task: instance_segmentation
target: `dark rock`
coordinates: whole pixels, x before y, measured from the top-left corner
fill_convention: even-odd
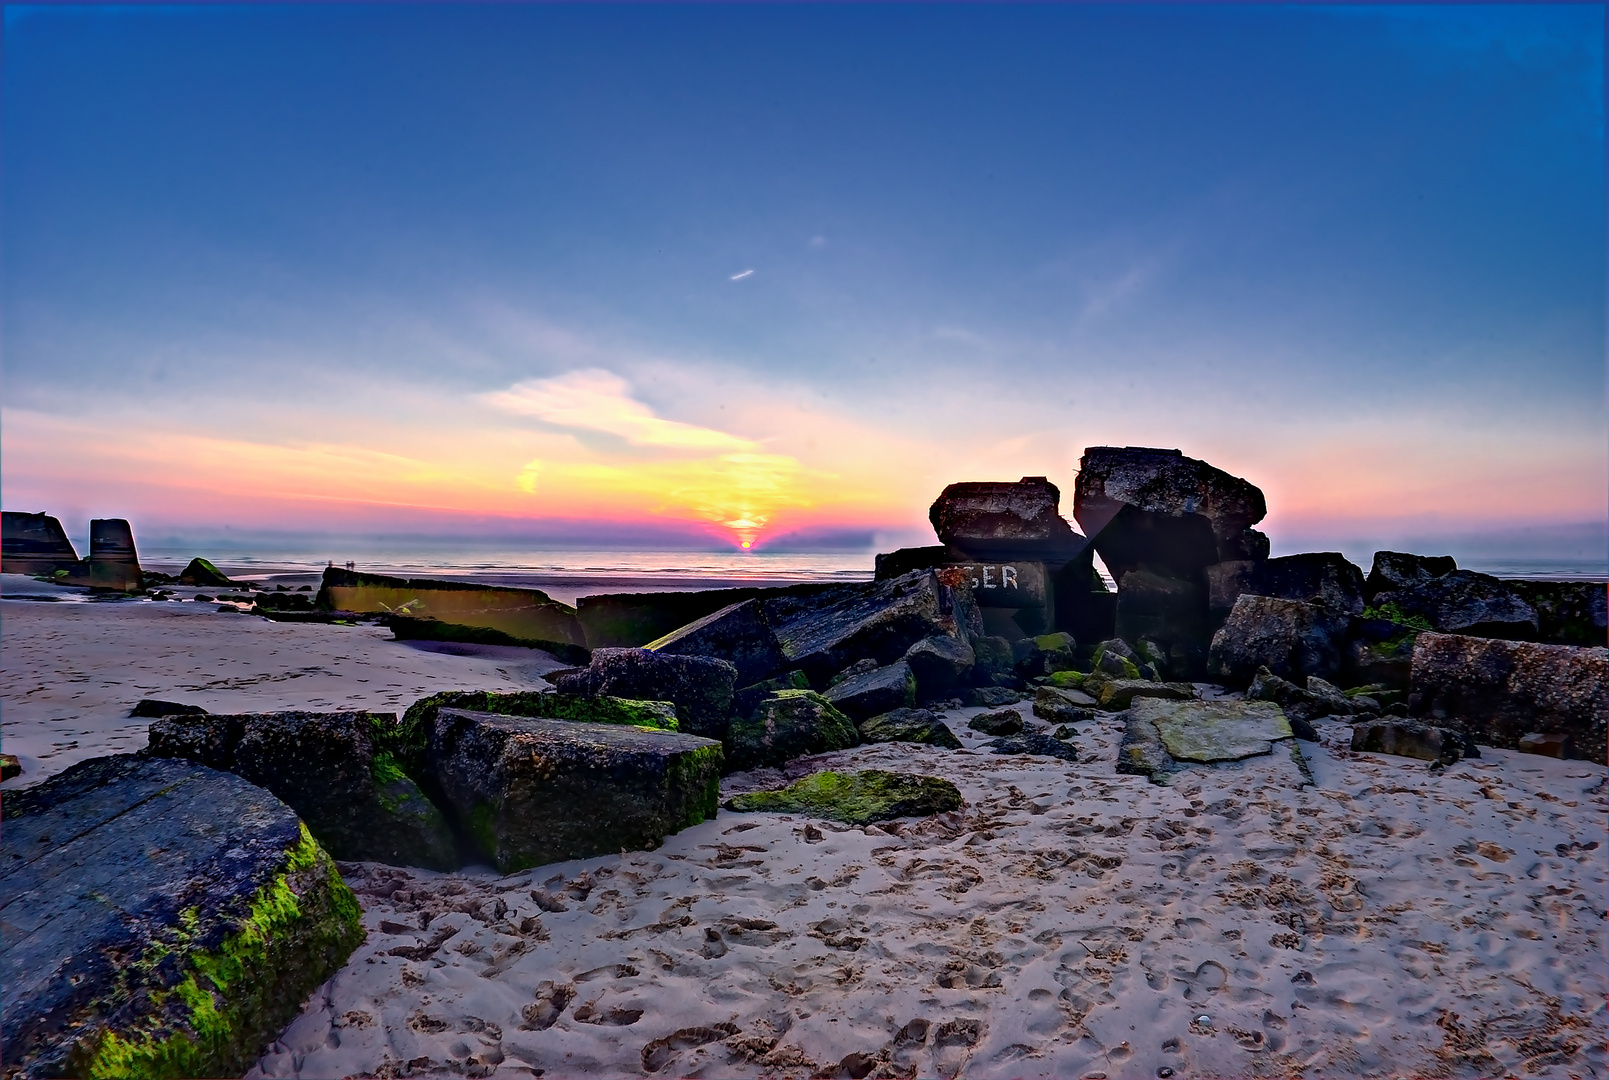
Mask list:
[[[1538,613],[1537,639],[1545,643],[1596,646],[1609,645],[1609,589],[1601,582],[1508,580],[1503,583]]]
[[[778,597],[807,597],[835,588],[831,584],[809,583],[777,588],[739,588],[676,592],[605,594],[581,597],[576,602],[577,617],[589,648],[618,647],[641,647],[720,610],[748,600]]]
[[[989,556],[1020,557],[1036,553],[1039,557],[1066,560],[1082,550],[1086,543],[1059,514],[1060,490],[1045,477],[1025,477],[1015,483],[997,482],[962,482],[948,485],[930,507],[929,518],[941,543],[961,549],[976,558]]]
[[[988,686],[969,689],[963,696],[964,705],[992,708],[1015,704],[1024,699],[1024,695],[1014,688],[1003,686]]]
[[[839,821],[851,825],[864,825],[902,817],[925,816],[961,809],[965,804],[956,785],[942,778],[877,770],[842,773],[827,771],[814,773],[782,789],[744,793],[727,800],[726,808],[738,812],[764,812],[793,813]]]
[[[837,587],[802,601],[791,597],[767,602],[766,613],[788,667],[804,670],[814,685],[824,685],[830,676],[856,660],[869,658],[884,666],[902,658],[910,647],[928,636],[957,636],[969,633],[968,623],[976,611],[969,586],[958,576],[948,585],[935,572],[918,572],[887,581]]]
[[[719,740],[724,739],[733,709],[733,689],[740,672],[729,661],[701,655],[682,655],[675,651],[628,648],[604,648],[594,650],[585,673],[548,680],[561,692],[590,696],[605,695],[623,699],[672,701],[681,732]]]
[[[1315,743],[1319,742],[1320,738],[1316,728],[1307,720],[1296,716],[1292,716],[1287,713],[1287,718],[1290,724],[1294,737],[1300,740]]]
[[[1074,515],[1120,587],[1125,575],[1144,564],[1163,574],[1191,579],[1215,562],[1266,557],[1266,539],[1250,528],[1267,514],[1263,493],[1250,483],[1172,449],[1092,447],[1084,451],[1075,488]]]
[[[883,667],[876,667],[851,677],[829,688],[824,695],[829,702],[856,721],[915,704],[917,682],[909,663],[900,661]]]
[[[1360,639],[1351,641],[1344,656],[1342,673],[1345,681],[1351,684],[1372,684],[1403,691],[1409,688],[1413,645],[1419,631],[1405,628],[1395,636],[1379,641]]]
[[[921,547],[900,549],[890,553],[880,553],[875,556],[874,567],[874,580],[882,581],[902,576],[913,571],[931,569],[942,566],[963,564],[971,561],[967,553],[943,544]]]
[[[179,584],[190,586],[217,587],[232,587],[237,584],[225,575],[214,564],[203,558],[197,557],[192,559],[179,576]]]
[[[1402,719],[1391,718],[1360,723],[1354,726],[1350,748],[1355,752],[1375,752],[1409,757],[1446,764],[1456,763],[1463,756],[1464,736],[1455,730]]]
[[[1316,677],[1308,677],[1306,689],[1271,673],[1267,667],[1261,667],[1246,692],[1246,700],[1268,701],[1279,705],[1294,725],[1298,720],[1305,724],[1316,718],[1333,715],[1351,716],[1360,710],[1336,688]]]
[[[904,661],[914,676],[916,697],[921,701],[929,702],[946,698],[952,695],[965,683],[975,661],[975,654],[968,643],[956,635],[942,634],[927,637],[911,646],[904,655]]]
[[[437,712],[429,732],[429,754],[440,789],[495,866],[503,873],[556,861],[658,847],[665,836],[715,816],[723,757],[720,743],[695,736],[628,726],[591,724],[443,709]]]
[[[856,661],[834,675],[829,682],[829,686],[836,686],[849,679],[877,670],[879,665],[874,660],[864,659]]]
[[[732,664],[736,671],[736,681],[745,685],[770,677],[786,666],[786,661],[769,624],[762,601],[751,599],[721,609],[649,643],[647,648],[657,653],[676,654],[717,659]]]
[[[90,551],[86,559],[68,568],[66,573],[55,575],[61,583],[92,588],[135,593],[142,588],[142,576],[130,525],[125,519],[93,519],[90,524]]]
[[[1005,709],[994,712],[979,714],[971,719],[967,724],[968,728],[989,736],[1004,736],[1017,735],[1024,730],[1023,720],[1019,712],[1013,709]]]
[[[1350,620],[1342,613],[1308,603],[1242,594],[1226,622],[1213,637],[1208,662],[1208,671],[1230,685],[1247,686],[1260,667],[1267,667],[1274,675],[1295,680],[1314,674],[1331,681],[1340,678],[1342,655]]]
[[[1533,732],[1520,737],[1516,748],[1521,752],[1562,759],[1570,757],[1569,748],[1569,737],[1561,733],[1541,733]]]
[[[1014,672],[1021,677],[1031,678],[1074,669],[1077,662],[1074,650],[1077,642],[1066,631],[1017,640],[1012,643]]]
[[[900,708],[864,721],[858,726],[861,738],[864,743],[895,742],[908,742],[935,746],[947,749],[960,749],[962,745],[949,727],[931,710],[914,708]]]
[[[1444,632],[1523,640],[1534,639],[1539,629],[1539,615],[1506,583],[1494,577],[1463,570],[1456,570],[1406,589],[1377,591],[1372,600],[1372,610],[1398,618],[1421,618],[1433,629]]]
[[[1016,669],[1016,655],[1013,642],[1002,636],[990,635],[980,635],[971,638],[970,643],[975,657],[974,676],[975,680],[982,676],[1013,675]],[[1070,653],[1072,638],[1068,635]]]
[[[1456,561],[1450,556],[1429,557],[1390,551],[1375,552],[1373,563],[1364,586],[1364,597],[1370,601],[1380,592],[1389,591],[1412,590],[1457,570]]]
[[[132,718],[156,718],[173,715],[206,715],[208,711],[200,706],[176,703],[155,699],[142,699],[133,707],[128,715]]]
[[[988,744],[996,755],[1030,755],[1050,757],[1072,762],[1078,761],[1077,749],[1068,742],[1043,732],[1024,732],[1017,735],[992,739]]]
[[[447,820],[391,754],[375,748],[375,730],[396,727],[396,715],[358,712],[286,712],[231,715],[182,715],[162,717],[150,724],[147,756],[181,758],[231,773],[270,791],[297,812],[323,847],[338,859],[374,861],[447,870],[459,865]]]
[[[7,753],[0,753],[0,782],[14,778],[21,775],[23,771],[18,756]]]
[[[730,768],[735,771],[777,765],[800,756],[850,748],[858,743],[859,737],[853,722],[821,695],[810,690],[786,690],[777,692],[760,704],[751,718],[733,721],[730,733]]]
[[[122,756],[85,760],[30,790],[7,794],[3,810],[6,845],[0,876],[5,932],[0,942],[0,979],[4,983],[3,1030],[6,1076],[240,1076],[298,1011],[308,995],[340,968],[364,937],[358,905],[328,857],[281,801],[240,778],[185,762]]]
[[[1416,641],[1413,657],[1410,709],[1414,715],[1435,724],[1456,728],[1481,743],[1515,749],[1520,738],[1533,732],[1568,735],[1573,755],[1603,764],[1606,752],[1606,725],[1609,721],[1609,649],[1517,642],[1424,632]]]
[[[1162,644],[1167,656],[1167,672],[1182,677],[1193,677],[1202,673],[1210,640],[1205,592],[1194,580],[1157,574],[1145,568],[1127,571],[1119,580],[1116,620],[1117,638],[1134,641],[1146,638]]]
[[[810,689],[810,684],[803,672],[796,671],[741,688],[734,693],[734,717],[745,718],[752,716],[759,704],[777,691],[794,689],[805,690]]]
[[[1120,679],[1137,679],[1141,677],[1138,665],[1140,658],[1133,648],[1124,640],[1119,637],[1100,642],[1092,653],[1091,658],[1092,669]]]
[[[78,556],[58,519],[43,513],[5,511],[0,516],[0,572],[8,573],[53,575],[57,570],[67,570],[78,563]]]
[[[1097,699],[1100,709],[1111,711],[1127,709],[1136,698],[1155,698],[1171,700],[1186,700],[1194,697],[1194,687],[1187,683],[1167,682],[1156,682],[1149,680],[1109,679],[1101,682],[1098,689]]]
[[[1037,691],[1032,710],[1034,716],[1053,724],[1068,724],[1085,722],[1093,718],[1091,710],[1097,706],[1097,700],[1077,690],[1068,690],[1046,686]]]
[[[1208,623],[1214,630],[1224,622],[1240,594],[1257,592],[1257,579],[1261,563],[1254,559],[1237,559],[1214,563],[1206,567],[1204,573],[1206,586]]]
[[[1364,608],[1364,577],[1362,571],[1338,552],[1299,554],[1269,559],[1257,573],[1254,592],[1261,595],[1316,604],[1354,616],[1362,615]]]

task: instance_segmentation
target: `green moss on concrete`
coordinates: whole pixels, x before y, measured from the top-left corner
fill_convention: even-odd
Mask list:
[[[906,816],[921,816],[959,809],[965,804],[955,784],[937,777],[872,770],[847,773],[828,771],[815,773],[781,789],[747,793],[728,800],[726,808],[739,812],[799,813],[859,825]]]
[[[82,1047],[69,1066],[76,1075],[109,1080],[165,1080],[177,1077],[240,1075],[260,1053],[262,1044],[294,1016],[306,994],[332,974],[364,939],[359,906],[328,857],[303,825],[299,843],[287,852],[286,869],[258,891],[249,902],[247,914],[216,948],[199,947],[200,915],[194,907],[180,913],[179,925],[130,966],[130,974],[148,975],[175,952],[184,957],[184,978],[170,988],[149,993],[149,1018],[130,1031],[106,1031],[93,1046]]]
[[[673,831],[699,824],[716,816],[719,808],[719,788],[724,759],[723,748],[718,746],[702,747],[670,759],[668,783],[671,790],[676,790],[703,777],[703,782],[695,797],[689,800],[686,814],[680,822],[673,823]]]
[[[497,809],[489,803],[480,803],[473,808],[468,816],[469,831],[484,852],[495,855],[499,849],[496,823]]]
[[[1038,636],[1033,639],[1037,649],[1044,652],[1070,651],[1074,645],[1074,638],[1065,631]]]
[[[1057,671],[1039,680],[1041,685],[1048,685],[1061,688],[1081,689],[1088,677],[1087,673],[1075,671]]]
[[[501,693],[486,691],[453,691],[434,694],[414,702],[395,725],[375,721],[374,742],[377,751],[389,751],[406,774],[416,780],[427,774],[425,758],[429,727],[442,707],[507,715],[648,727],[671,731],[680,730],[674,704],[667,701],[641,701],[603,696],[595,697],[532,691]]]

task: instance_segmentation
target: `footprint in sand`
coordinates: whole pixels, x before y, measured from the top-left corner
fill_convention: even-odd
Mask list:
[[[934,1057],[936,1072],[947,1080],[951,1080],[959,1074],[981,1037],[982,1020],[967,1018],[942,1022],[933,1035]]]
[[[570,984],[559,985],[547,980],[537,986],[536,1000],[522,1009],[522,1028],[526,1030],[546,1030],[554,1024],[576,994],[575,988]]]
[[[738,1035],[739,1031],[736,1025],[729,1023],[720,1023],[713,1025],[684,1028],[646,1044],[640,1052],[643,1070],[650,1073],[657,1072],[669,1064],[679,1050],[691,1049]]]

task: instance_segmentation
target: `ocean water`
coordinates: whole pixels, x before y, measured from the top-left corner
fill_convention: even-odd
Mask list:
[[[559,601],[572,604],[578,596],[617,592],[648,592],[866,581],[872,579],[875,553],[868,551],[836,552],[738,552],[453,549],[367,551],[351,559],[355,570],[396,576],[431,577],[540,589]],[[230,576],[259,580],[312,582],[327,565],[347,565],[347,554],[336,550],[321,558],[305,552],[264,551],[217,556],[214,560]],[[1460,567],[1505,578],[1609,581],[1609,561],[1582,559],[1472,559],[1459,561]],[[151,569],[175,573],[198,551],[155,547],[142,550],[142,563]],[[1112,588],[1111,578],[1097,560],[1097,568]],[[1367,573],[1372,554],[1358,563]]]
[[[874,552],[818,553],[553,550],[444,550],[363,552],[351,560],[354,570],[395,576],[443,578],[487,584],[541,589],[559,601],[573,604],[577,596],[617,592],[650,592],[868,581],[873,577]],[[348,565],[340,551],[321,559],[304,552],[231,553],[212,560],[231,577],[273,581],[312,580],[328,565]],[[198,551],[153,548],[141,551],[142,566],[176,574]]]

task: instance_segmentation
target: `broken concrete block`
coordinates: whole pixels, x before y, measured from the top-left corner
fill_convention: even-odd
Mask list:
[[[656,847],[669,835],[715,815],[723,756],[720,742],[684,734],[636,727],[497,715],[445,708],[434,715],[429,734],[429,755],[438,785],[458,817],[500,871],[505,873],[545,863]]]

